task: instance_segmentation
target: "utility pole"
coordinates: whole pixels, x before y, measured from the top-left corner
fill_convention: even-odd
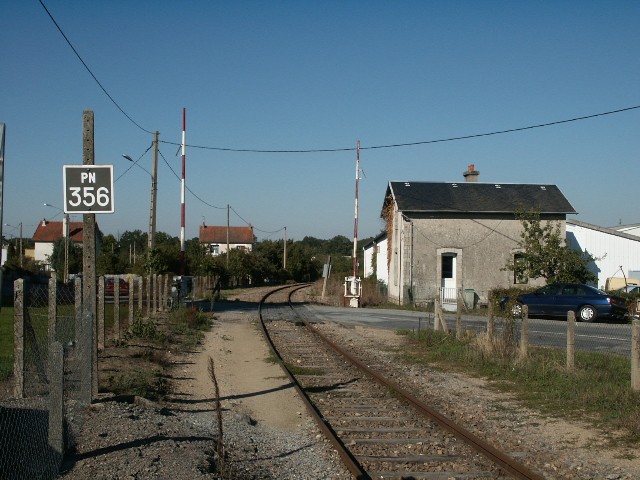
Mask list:
[[[22,269],[23,266],[23,249],[22,228],[23,224],[21,221],[19,224],[19,237],[20,235],[19,244],[19,264]]]
[[[154,137],[154,149],[151,182],[151,191],[150,212],[149,223],[148,246],[148,251],[151,251],[155,245],[154,239],[156,228],[156,216],[157,194],[157,179],[158,157],[158,144],[159,132],[155,130]]]
[[[285,225],[284,230],[284,248],[283,259],[284,257],[283,264],[283,269],[286,270],[287,266],[287,228]]]
[[[226,241],[226,264],[227,270],[229,267],[229,252],[230,244],[229,240],[230,218],[230,211],[229,213],[230,207],[228,203],[227,205],[227,220]]]

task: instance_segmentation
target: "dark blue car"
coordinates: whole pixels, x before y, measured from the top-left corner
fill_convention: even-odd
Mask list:
[[[517,296],[511,310],[514,317],[522,316],[522,305],[528,305],[529,316],[541,316],[566,317],[568,311],[575,311],[577,320],[585,322],[592,322],[599,318],[605,318],[617,320],[624,320],[628,313],[627,305],[624,299],[587,285],[568,283],[559,283],[545,286],[529,293],[522,294]],[[508,297],[500,302],[504,309],[508,301]]]

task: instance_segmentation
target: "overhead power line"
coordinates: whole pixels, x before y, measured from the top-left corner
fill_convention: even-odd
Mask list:
[[[621,113],[637,109],[640,109],[640,105],[637,105],[604,112],[549,122],[527,126],[481,133],[449,137],[445,138],[403,143],[388,144],[369,146],[361,146],[359,150],[366,150],[383,149],[405,147],[456,141],[491,136],[535,129],[584,120]],[[200,149],[241,153],[279,153],[283,154],[294,153],[326,153],[352,151],[356,151],[358,147],[327,148],[305,149],[264,149],[242,148],[230,148],[187,144],[188,147]],[[178,143],[167,141],[160,142],[172,145],[182,145]]]
[[[526,126],[473,134],[456,136],[438,139],[426,140],[412,142],[365,146],[360,147],[360,150],[367,150],[397,148],[455,141],[498,135],[523,131],[579,121],[626,112],[640,108],[640,105],[637,105],[598,113]],[[240,153],[278,153],[282,154],[293,153],[299,154],[306,153],[329,153],[355,151],[357,147],[324,148],[304,149],[268,149],[246,148],[234,148],[186,144],[191,148]],[[146,129],[137,123],[115,100],[101,83],[80,55],[43,2],[43,0],[38,1],[74,53],[103,92],[122,114],[139,129],[149,134],[154,134],[150,130]],[[182,146],[181,143],[160,140],[160,143]]]
[[[74,53],[88,72],[104,93],[122,114],[132,123],[141,130],[152,135],[154,133],[144,128],[140,125],[128,114],[124,110],[109,93],[97,78],[82,58],[76,49],[65,34],[50,12],[41,0],[39,2],[49,17],[65,40]]]

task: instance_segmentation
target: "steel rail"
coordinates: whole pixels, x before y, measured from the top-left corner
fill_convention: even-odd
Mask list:
[[[258,310],[261,330],[268,344],[271,351],[276,358],[281,368],[295,389],[302,400],[306,408],[318,426],[321,431],[337,451],[345,466],[354,477],[358,480],[371,480],[371,478],[346,446],[345,446],[331,426],[325,421],[323,416],[311,402],[299,383],[286,366],[266,328],[262,313],[262,308],[268,297],[283,290],[292,289],[288,296],[289,304],[293,311],[291,304],[291,296],[294,292],[312,285],[313,284],[304,284],[300,285],[289,285],[277,288],[265,294],[259,303]]]
[[[291,296],[296,290],[289,292],[289,304],[297,318],[311,331],[324,341],[327,346],[339,353],[356,367],[367,373],[379,383],[393,390],[400,395],[408,402],[416,407],[421,412],[431,418],[470,446],[479,453],[490,459],[503,470],[516,478],[524,480],[545,480],[542,475],[532,470],[506,453],[501,451],[483,439],[446,417],[417,398],[394,381],[388,379],[370,368],[316,329],[296,312],[291,303]]]

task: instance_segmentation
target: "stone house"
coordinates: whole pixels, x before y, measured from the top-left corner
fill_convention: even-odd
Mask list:
[[[509,263],[517,260],[522,229],[521,223],[516,217],[516,212],[534,209],[540,212],[541,220],[559,222],[563,239],[566,231],[566,215],[577,213],[556,185],[534,184],[482,183],[477,181],[479,173],[471,164],[463,182],[389,182],[386,192],[381,215],[386,225],[388,265],[388,294],[391,301],[401,304],[418,304],[432,302],[438,295],[447,309],[455,308],[457,300],[461,295],[466,304],[487,303],[490,289],[524,284],[539,285],[544,281],[521,278],[503,267]]]

